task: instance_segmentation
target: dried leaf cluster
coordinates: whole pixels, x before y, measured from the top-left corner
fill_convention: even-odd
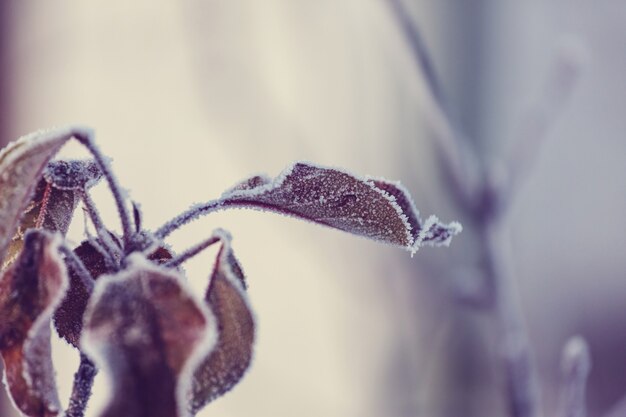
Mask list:
[[[177,255],[163,241],[173,231],[197,217],[218,210],[235,207],[254,208],[286,214],[414,251],[424,244],[445,245],[461,228],[457,223],[441,224],[434,216],[422,222],[410,196],[400,184],[377,179],[360,178],[344,171],[305,163],[296,163],[273,180],[259,175],[241,182],[217,199],[190,209],[153,232],[141,228],[141,213],[134,203],[131,216],[127,201],[106,160],[95,145],[91,129],[73,127],[33,133],[14,142],[0,152],[0,259],[3,263],[0,279],[0,352],[4,363],[7,388],[17,408],[28,417],[83,416],[97,369],[107,371],[113,384],[111,397],[98,416],[189,416],[232,388],[240,380],[250,365],[255,337],[254,317],[246,293],[246,282],[227,232],[218,229],[206,240]],[[81,359],[68,409],[63,411],[57,391],[51,354],[51,323],[61,337],[80,352]],[[191,292],[185,284],[179,265],[205,248],[218,243],[221,247],[202,298]],[[121,236],[104,225],[88,189],[104,177],[115,199],[122,226]],[[73,248],[64,238],[78,203],[82,202],[97,233]],[[74,137],[92,153],[94,160],[52,160],[61,147]]]

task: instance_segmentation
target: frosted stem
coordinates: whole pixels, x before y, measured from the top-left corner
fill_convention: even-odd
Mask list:
[[[123,234],[123,238],[125,245],[129,244],[133,234],[131,226],[130,216],[126,205],[122,190],[117,180],[110,167],[108,162],[93,141],[93,131],[84,129],[75,129],[74,135],[80,143],[84,145],[94,157],[102,171],[108,183],[117,207],[122,226]]]
[[[97,234],[101,241],[104,249],[110,258],[113,259],[119,258],[120,252],[117,246],[113,241],[102,220],[96,207],[87,190],[81,190],[81,197],[85,207],[93,224]]]
[[[580,337],[572,337],[566,344],[563,350],[561,367],[562,379],[561,417],[586,417],[586,403],[585,399],[587,379],[591,368],[591,360],[588,346],[585,340]]]
[[[97,373],[97,369],[93,363],[83,354],[81,352],[80,359],[80,364],[78,369],[74,376],[74,382],[68,408],[65,414],[65,417],[84,417],[84,416],[88,401],[91,395],[91,392],[94,380]]]
[[[77,275],[83,284],[87,292],[91,293],[94,287],[94,280],[90,273],[84,265],[82,261],[78,257],[71,248],[64,244],[59,247],[60,252],[64,254],[66,258],[66,262],[69,266]]]
[[[179,266],[187,260],[198,254],[205,249],[219,241],[220,237],[213,236],[209,238],[190,248],[178,256],[168,261],[164,266],[172,268]]]
[[[169,221],[159,228],[154,234],[157,238],[162,239],[166,237],[174,231],[186,224],[202,216],[218,210],[222,208],[223,204],[221,200],[213,200],[206,203],[192,207]]]

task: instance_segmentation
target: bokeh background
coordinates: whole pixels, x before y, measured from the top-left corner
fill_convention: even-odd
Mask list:
[[[0,1],[0,144],[40,128],[77,123],[94,126],[101,149],[113,159],[113,168],[143,210],[145,225],[154,228],[193,203],[211,199],[239,180],[259,171],[274,175],[293,160],[308,160],[401,181],[411,190],[422,213],[463,222],[467,215],[457,208],[439,168],[432,137],[433,127],[423,76],[386,0],[235,0],[32,2]],[[615,406],[626,392],[626,30],[626,3],[612,0],[454,1],[406,0],[407,13],[419,26],[430,51],[453,115],[482,161],[496,162],[523,124],[526,112],[542,94],[558,45],[572,44],[583,72],[575,89],[555,119],[530,173],[506,220],[506,235],[511,247],[509,261],[540,377],[544,415],[555,415],[560,388],[559,366],[561,349],[568,338],[579,333],[589,342],[593,363],[587,396],[590,416],[626,415]],[[405,252],[327,229],[270,214],[238,211],[210,215],[173,236],[170,242],[179,250],[196,243],[220,225],[233,233],[234,247],[247,274],[258,323],[258,342],[252,368],[236,389],[207,407],[200,416],[402,417],[425,416],[506,416],[493,318],[454,301],[449,289],[459,284],[475,285],[479,249],[475,232],[470,226],[446,249],[423,248],[412,260]],[[61,395],[67,399],[78,356],[60,342],[54,347]],[[186,269],[190,281],[201,291],[216,255],[210,251],[191,261]],[[106,187],[94,191],[108,225],[118,227]],[[106,397],[107,377],[99,375],[89,415],[94,416]],[[80,212],[69,237],[81,240],[83,221]],[[68,146],[65,155],[84,155],[78,146]],[[13,416],[3,397],[0,416]]]

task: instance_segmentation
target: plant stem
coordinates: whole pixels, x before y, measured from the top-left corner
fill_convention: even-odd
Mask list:
[[[216,211],[222,208],[223,204],[222,200],[213,200],[203,204],[194,206],[169,221],[159,228],[154,234],[157,238],[162,239],[166,237],[174,231],[186,224],[198,218],[203,215]]]
[[[108,256],[113,260],[121,256],[118,246],[114,243],[101,218],[94,202],[86,189],[82,189],[81,192],[81,198],[92,222],[99,238]]]
[[[76,128],[73,133],[79,142],[85,146],[94,157],[102,171],[108,183],[116,204],[122,227],[125,246],[129,245],[131,238],[133,234],[131,226],[130,215],[126,206],[125,201],[121,187],[111,169],[107,160],[93,141],[93,131],[86,129],[82,129]]]
[[[97,373],[97,369],[93,363],[85,355],[81,353],[80,360],[80,364],[78,369],[74,376],[74,382],[68,408],[64,417],[84,417],[85,412],[91,393],[94,380]]]
[[[188,249],[184,252],[178,256],[166,262],[164,266],[172,268],[178,266],[187,260],[191,258],[210,246],[222,239],[218,236],[213,236],[207,239]]]

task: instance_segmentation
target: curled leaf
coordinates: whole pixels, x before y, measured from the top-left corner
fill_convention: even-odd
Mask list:
[[[7,387],[15,404],[21,412],[30,417],[47,417],[59,415],[60,407],[52,364],[50,338],[50,322],[53,311],[60,302],[67,287],[67,280],[65,266],[58,252],[59,237],[43,231],[33,230],[26,234],[23,250],[16,262],[3,272],[0,282],[0,352],[4,361]]]
[[[156,266],[137,253],[129,257],[129,266],[120,273],[98,280],[85,316],[85,326],[81,341],[81,345],[87,354],[112,377],[112,394],[106,406],[98,415],[102,417],[160,417],[187,416],[187,404],[192,372],[213,347],[215,340],[215,323],[209,310],[181,284],[182,278],[176,271]]]
[[[6,268],[17,257],[23,246],[24,233],[29,229],[34,228],[41,228],[52,231],[57,231],[64,235],[67,233],[74,211],[80,199],[80,194],[78,191],[69,189],[60,189],[43,177],[39,182],[32,197],[30,202],[24,212],[18,226],[17,230],[8,247],[4,262],[3,268]]]
[[[241,268],[231,249],[230,236],[221,230],[213,234],[221,239],[222,246],[219,252],[205,296],[205,300],[215,316],[218,328],[217,344],[196,370],[193,377],[191,410],[194,414],[208,403],[230,390],[243,376],[251,363],[255,333],[254,318],[247,300],[245,279]]]
[[[222,207],[234,206],[260,208],[297,217],[386,243],[402,246],[414,252],[422,242],[447,243],[453,235],[460,231],[460,225],[453,223],[446,225],[437,222],[436,232],[425,234],[421,240],[423,225],[415,206],[406,190],[398,184],[382,180],[364,179],[338,169],[321,167],[307,163],[299,162],[287,169],[273,180],[263,176],[254,176],[238,184],[223,195],[220,200]]]
[[[440,223],[436,216],[431,216],[424,221],[420,219],[418,211],[412,198],[406,188],[398,182],[393,182],[381,179],[368,179],[374,186],[392,196],[400,207],[403,213],[406,213],[408,222],[411,227],[411,233],[413,240],[413,250],[417,250],[421,245],[426,244],[434,246],[445,245],[449,245],[452,237],[462,231],[462,226],[457,222],[452,222],[448,224]]]
[[[0,260],[4,260],[9,244],[17,229],[22,215],[27,208],[44,169],[48,162],[75,132],[75,128],[65,128],[38,132],[27,135],[8,145],[0,151]]]

